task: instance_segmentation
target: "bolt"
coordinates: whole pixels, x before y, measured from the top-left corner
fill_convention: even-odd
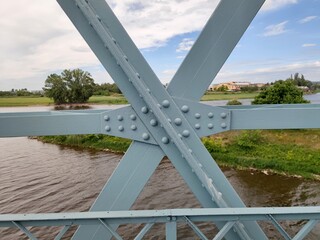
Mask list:
[[[195,128],[198,129],[202,128],[201,127],[201,125],[197,123],[196,125],[195,123]]]
[[[178,126],[180,126],[182,124],[182,120],[180,118],[176,118],[174,121],[174,123]]]
[[[161,139],[162,143],[167,144],[169,143],[169,139],[166,137],[164,137]]]
[[[185,113],[187,113],[189,111],[189,107],[187,105],[183,105],[181,108],[181,111]]]
[[[168,108],[170,106],[170,102],[167,100],[163,100],[162,105],[163,107]]]
[[[111,129],[111,127],[107,125],[105,128],[105,129],[108,133]]]
[[[124,128],[121,124],[118,128],[118,129],[121,133],[124,129]]]
[[[225,128],[224,129],[227,127],[226,123],[221,123],[221,128]]]
[[[137,128],[137,126],[135,125],[131,125],[131,128],[134,132]]]
[[[117,117],[118,121],[122,121],[123,120],[123,116],[122,115],[118,115]]]
[[[141,112],[145,114],[147,114],[149,110],[146,106],[145,106],[141,108]]]
[[[147,133],[143,133],[142,136],[142,137],[144,140],[148,140],[150,137],[151,136]]]
[[[104,118],[105,121],[109,121],[110,119],[111,118],[107,115],[105,115]]]
[[[213,118],[214,116],[215,115],[211,112],[209,112],[208,115],[209,118]]]
[[[200,119],[201,118],[201,114],[200,113],[196,113],[195,116],[196,119]]]
[[[176,221],[176,217],[172,217],[172,221]]]
[[[151,119],[150,122],[151,126],[155,126],[153,127],[157,126],[158,123],[156,119]]]
[[[225,119],[227,117],[227,113],[224,112],[220,114],[221,118]]]
[[[136,121],[136,117],[133,113],[131,116],[130,114],[130,119],[134,121],[135,119]]]
[[[184,130],[182,133],[183,136],[187,138],[188,136],[189,138],[190,132],[188,130]]]
[[[209,129],[213,129],[214,127],[212,123],[209,123],[208,126]]]

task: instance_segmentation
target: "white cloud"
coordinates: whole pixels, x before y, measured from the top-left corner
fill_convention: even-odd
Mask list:
[[[306,17],[300,20],[300,21],[298,22],[302,24],[307,23],[318,18],[317,16],[309,16],[307,17]]]
[[[286,5],[297,4],[298,2],[298,0],[266,0],[266,1],[261,9],[265,11],[276,10],[283,7],[288,6]]]
[[[265,28],[265,33],[264,31],[263,36],[267,36],[266,37],[270,36],[274,36],[282,34],[288,31],[285,28],[288,22],[289,21],[285,21],[278,24],[272,25],[270,25]]]
[[[309,43],[305,43],[307,44],[303,44],[302,47],[313,47],[317,46],[317,44]]]
[[[180,52],[189,51],[192,47],[195,41],[189,38],[185,38],[181,41],[183,42],[180,42],[177,49],[176,48],[176,52]]]

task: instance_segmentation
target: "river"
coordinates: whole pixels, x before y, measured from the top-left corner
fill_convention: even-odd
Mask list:
[[[11,213],[31,213],[87,211],[121,159],[122,156],[104,152],[64,147],[48,144],[22,137],[24,138],[0,138],[0,214]],[[320,205],[320,193],[319,182],[270,174],[269,175],[254,171],[240,171],[226,168],[222,170],[247,206],[254,207],[289,206],[305,206]],[[159,209],[200,207],[198,202],[186,186],[184,182],[168,160],[164,159],[131,209]],[[27,239],[23,234],[12,229],[0,229],[0,240]],[[33,228],[32,232],[40,239],[52,239],[53,234],[57,233],[57,228]],[[156,225],[145,239],[164,239],[164,228]],[[196,239],[195,235],[184,225],[179,226],[178,239]],[[137,231],[137,226],[122,226],[119,231],[126,239],[130,239],[133,233]],[[264,223],[262,227],[271,239],[281,239],[272,225]],[[291,234],[301,228],[301,222],[289,222],[283,221],[283,225]],[[320,226],[317,226],[307,238],[311,240],[320,239]],[[212,225],[202,224],[201,228],[208,237],[213,237]],[[47,108],[27,108],[31,111],[38,111],[47,110]],[[70,239],[72,232],[71,230],[64,239]],[[14,108],[15,111],[27,111],[22,108]],[[0,111],[10,111],[1,108]]]

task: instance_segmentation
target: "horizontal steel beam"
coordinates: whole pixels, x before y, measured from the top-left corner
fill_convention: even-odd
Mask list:
[[[24,226],[50,226],[73,225],[97,225],[101,219],[109,224],[144,223],[165,223],[170,221],[174,218],[178,222],[184,222],[187,217],[191,222],[214,221],[224,221],[228,222],[233,221],[270,221],[270,216],[277,220],[320,220],[320,206],[315,207],[294,207],[272,208],[212,208],[190,209],[147,210],[115,211],[101,212],[87,212],[65,213],[29,214],[8,214],[0,215],[0,227],[15,227],[14,222],[18,222]]]

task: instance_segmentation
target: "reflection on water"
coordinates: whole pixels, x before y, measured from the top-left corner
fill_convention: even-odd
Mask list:
[[[85,211],[89,209],[94,200],[120,160],[121,156],[102,152],[74,149],[43,143],[25,138],[7,138],[0,140],[0,149],[1,153],[0,164],[0,213],[25,213]],[[241,197],[248,206],[287,206],[310,205],[320,205],[320,195],[319,182],[307,181],[300,179],[274,175],[267,175],[253,171],[236,171],[232,169],[223,169],[226,175]],[[165,159],[161,163],[134,205],[132,209],[156,209],[201,207],[169,161]],[[22,234],[12,230],[2,230],[0,232],[0,240],[27,239]],[[45,229],[36,228],[32,230],[39,239],[52,239],[52,233],[57,233],[57,228],[50,228],[48,233]],[[178,239],[197,239],[186,225],[179,225]],[[154,227],[146,239],[164,239],[164,227],[160,225]],[[136,226],[124,226],[119,230],[125,239],[132,239],[132,234],[142,227]],[[214,233],[214,226],[200,223],[200,227],[208,237],[212,237]],[[271,239],[280,239],[270,224],[262,224]],[[283,222],[284,226],[292,231],[296,232],[301,223]],[[318,226],[307,239],[319,239],[320,231]],[[64,239],[70,239],[71,233]]]

